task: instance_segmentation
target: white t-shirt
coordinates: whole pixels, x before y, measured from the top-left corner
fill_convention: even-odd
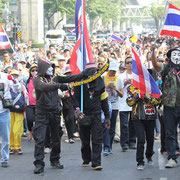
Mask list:
[[[119,111],[132,111],[132,107],[129,107],[126,102],[127,96],[127,89],[130,85],[131,84],[127,84],[124,88],[124,94],[122,98],[119,98]],[[132,79],[132,74],[128,74],[126,70],[125,72],[119,75],[123,81],[123,83],[128,79]]]
[[[119,108],[119,98],[121,97],[119,97],[117,92],[115,90],[107,89],[106,90],[106,91],[108,94],[109,95],[108,100],[111,102],[112,110],[118,110]],[[123,88],[124,86],[123,80],[118,76],[118,79],[116,84],[116,88],[119,90]],[[105,76],[107,73],[106,74],[102,76],[102,77],[104,81],[106,87],[107,85],[105,81]]]
[[[10,82],[7,78],[7,74],[6,74],[2,72],[0,72],[0,83],[3,83],[4,85],[4,99],[11,99],[11,95],[9,89],[10,91]],[[0,98],[0,113],[2,113],[6,111],[8,109],[3,108],[2,101]]]

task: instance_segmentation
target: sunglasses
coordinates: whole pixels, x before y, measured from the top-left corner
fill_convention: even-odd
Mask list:
[[[31,72],[37,72],[37,70],[33,69],[35,70],[31,70]]]
[[[98,65],[103,65],[103,63],[99,63]]]
[[[128,61],[130,62],[126,62],[126,64],[132,64],[132,62]]]

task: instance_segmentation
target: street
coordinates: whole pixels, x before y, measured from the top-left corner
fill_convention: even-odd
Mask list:
[[[150,167],[146,165],[144,171],[139,171],[136,169],[135,154],[135,150],[129,150],[126,152],[121,151],[119,143],[113,143],[113,154],[105,157],[102,154],[102,161],[103,171],[96,171],[92,170],[90,166],[88,167],[82,167],[81,164],[82,163],[80,151],[80,140],[76,138],[76,142],[73,144],[68,144],[64,142],[65,137],[63,135],[62,141],[62,145],[61,162],[64,166],[63,170],[54,169],[50,167],[49,158],[49,153],[45,158],[45,162],[46,164],[44,174],[40,175],[34,175],[33,172],[34,167],[33,164],[33,155],[34,141],[29,141],[25,138],[22,138],[22,149],[24,153],[23,155],[10,155],[10,168],[0,168],[0,174],[1,180],[59,180],[57,179],[66,180],[76,180],[74,179],[83,180],[107,180],[111,179],[116,180],[180,180],[180,168],[179,164],[176,168],[169,169],[165,169],[164,166],[166,162],[166,158],[159,153],[160,143],[159,141],[155,141],[155,153],[153,157],[154,162],[154,166]]]

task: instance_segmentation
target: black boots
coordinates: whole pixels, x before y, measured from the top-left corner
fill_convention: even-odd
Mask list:
[[[44,172],[44,167],[43,167],[39,165],[37,165],[36,167],[35,165],[34,174],[39,174]]]
[[[59,161],[54,161],[56,162],[51,162],[51,166],[56,168],[59,169],[63,169],[64,167],[65,166],[61,165]]]

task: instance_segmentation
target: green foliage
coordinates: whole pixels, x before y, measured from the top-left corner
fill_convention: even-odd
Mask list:
[[[153,4],[151,8],[151,13],[152,17],[159,19],[161,19],[162,13],[163,15],[164,7],[165,6],[158,6],[155,4]]]
[[[161,5],[159,6],[156,5],[158,4],[153,4],[150,10],[152,18],[153,17],[154,18],[156,27],[158,30],[160,20],[161,20],[162,15],[163,17],[164,9],[165,7]]]
[[[86,11],[91,19],[94,19],[98,17],[102,17],[104,19],[102,20],[109,21],[111,19],[117,20],[118,19],[120,15],[120,11],[121,9],[125,4],[125,0],[110,0],[106,1],[102,0],[86,0]]]
[[[86,12],[88,15],[90,19],[90,21],[92,21],[93,26],[95,25],[99,17],[101,17],[103,21],[103,24],[109,23],[112,19],[113,22],[117,22],[118,18],[119,20],[121,16],[121,11],[125,5],[125,0],[107,0],[109,1],[101,0],[86,0]]]
[[[3,14],[5,5],[11,1],[9,0],[0,0],[0,14]]]
[[[48,22],[48,26],[50,26],[50,22],[51,16],[52,18],[54,14],[58,12],[61,12],[62,16],[62,18],[58,23],[63,19],[64,12],[65,14],[66,12],[67,16],[74,16],[75,12],[75,4],[76,0],[44,0],[44,10],[45,18],[46,18]]]
[[[172,4],[177,7],[180,8],[180,4],[179,0],[172,0]]]

